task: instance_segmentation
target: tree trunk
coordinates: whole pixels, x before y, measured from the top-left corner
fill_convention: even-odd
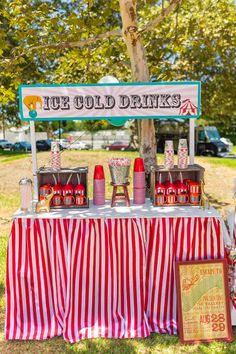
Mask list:
[[[120,4],[120,11],[122,19],[123,29],[122,28],[123,36],[124,40],[126,44],[131,63],[132,74],[132,78],[134,82],[149,82],[150,78],[145,51],[140,36],[138,33],[137,19],[136,8],[137,4],[137,0],[119,0]],[[138,129],[140,149],[140,154],[144,159],[146,173],[150,173],[150,166],[156,163],[156,145],[154,123],[151,119],[144,120],[138,121]]]

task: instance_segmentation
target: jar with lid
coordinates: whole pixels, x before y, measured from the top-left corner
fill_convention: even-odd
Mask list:
[[[24,177],[19,181],[20,193],[21,201],[21,205],[20,209],[23,211],[29,211],[32,207],[32,180],[26,177]]]

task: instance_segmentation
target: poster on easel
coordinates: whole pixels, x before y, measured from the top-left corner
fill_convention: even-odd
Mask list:
[[[178,262],[176,263],[178,314],[178,327],[180,339],[183,344],[188,344],[202,342],[209,342],[214,340],[233,341],[229,302],[229,297],[228,282],[226,260],[220,259],[218,260],[192,261]]]

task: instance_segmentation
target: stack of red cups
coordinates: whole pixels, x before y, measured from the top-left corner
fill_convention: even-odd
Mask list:
[[[145,204],[145,175],[144,162],[142,158],[136,158],[134,162],[134,169],[133,188],[133,198],[134,204]]]
[[[104,205],[105,203],[105,179],[104,170],[102,165],[96,165],[94,169],[93,189],[93,204],[96,205]]]

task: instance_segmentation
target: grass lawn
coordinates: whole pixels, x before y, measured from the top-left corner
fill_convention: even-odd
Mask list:
[[[31,177],[31,154],[25,154],[5,153],[0,153],[0,177],[1,181],[0,190],[0,353],[72,353],[115,353],[119,354],[138,353],[142,354],[149,353],[203,353],[201,354],[224,353],[230,354],[236,353],[236,340],[232,343],[216,342],[205,344],[186,346],[180,345],[178,337],[174,336],[153,334],[149,337],[145,339],[121,340],[112,340],[102,339],[86,340],[72,345],[65,342],[61,337],[43,341],[13,341],[6,342],[4,338],[5,298],[5,268],[7,241],[11,225],[11,215],[19,206],[19,195],[18,182],[21,177],[26,176]],[[232,160],[216,158],[200,157],[195,160],[206,168],[206,189],[213,205],[217,207],[221,213],[227,208],[233,208],[232,189],[232,182],[234,177],[236,177],[236,160]],[[89,195],[92,196],[92,187],[93,169],[95,164],[103,164],[105,168],[106,178],[106,195],[109,199],[111,195],[110,179],[107,164],[108,159],[113,156],[124,156],[129,157],[133,160],[139,154],[135,152],[77,151],[71,151],[62,153],[62,166],[89,166]],[[38,158],[39,166],[48,165],[49,163],[50,153],[38,153]],[[163,164],[163,156],[158,154],[158,160],[159,164]],[[234,338],[236,338],[236,328],[234,331]],[[130,187],[130,195],[132,190],[132,184]]]
[[[7,163],[11,161],[17,160],[25,158],[30,154],[22,152],[6,151],[0,151],[0,157],[1,163]]]

